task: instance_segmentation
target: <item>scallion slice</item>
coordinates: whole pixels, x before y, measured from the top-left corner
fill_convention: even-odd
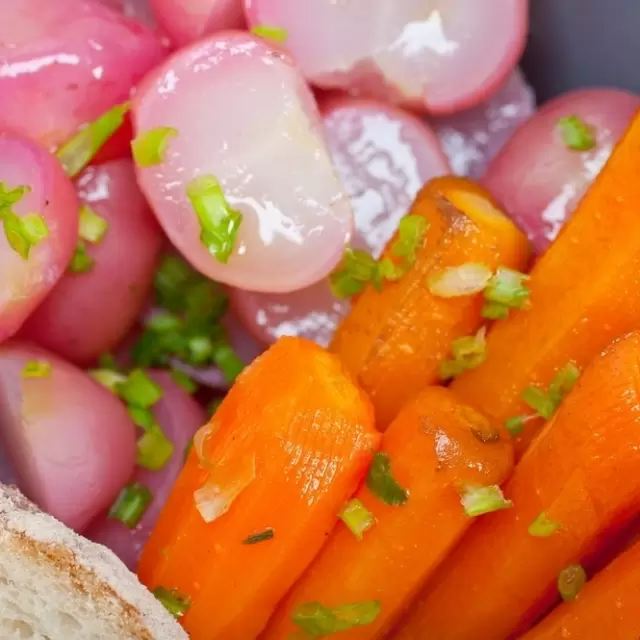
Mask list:
[[[85,244],[83,240],[78,240],[72,257],[68,266],[68,270],[72,273],[85,273],[91,270],[95,264],[95,260],[87,253]]]
[[[266,528],[260,531],[251,534],[244,539],[241,543],[249,545],[259,543],[268,540],[272,539],[274,536],[274,529],[270,527],[266,527]]]
[[[439,372],[441,380],[446,380],[456,376],[466,370],[470,370],[476,368],[485,361],[487,356],[486,349],[486,327],[482,327],[474,336],[464,336],[453,340],[451,348],[452,358],[441,362]]]
[[[157,165],[163,162],[164,160],[169,138],[178,135],[177,129],[169,126],[159,126],[140,133],[132,140],[131,145],[133,157],[138,167],[147,167]]]
[[[251,28],[251,33],[259,37],[281,43],[286,41],[288,34],[287,30],[285,28],[264,24],[256,25]]]
[[[403,505],[408,500],[409,492],[399,484],[392,474],[389,454],[385,452],[375,452],[366,478],[366,485],[370,492],[383,502],[389,505]]]
[[[4,232],[8,243],[13,250],[17,253],[26,261],[29,257],[31,249],[35,246],[48,235],[48,228],[43,217],[35,213],[29,213],[21,217],[8,208],[0,209],[0,220],[2,220]]]
[[[168,589],[162,586],[158,586],[152,590],[153,595],[160,601],[168,612],[175,618],[181,618],[190,606],[190,599],[174,589]]]
[[[198,386],[187,374],[182,371],[178,369],[173,368],[171,371],[171,376],[174,382],[189,394],[193,393],[197,390]]]
[[[559,529],[561,524],[549,518],[549,516],[542,510],[531,523],[528,528],[528,533],[535,537],[549,537]]]
[[[202,175],[188,182],[186,189],[186,194],[199,221],[201,229],[200,240],[210,253],[221,263],[227,263],[233,250],[236,238],[242,219],[242,214],[238,211],[231,208],[226,199],[219,183],[213,175]]]
[[[372,282],[377,276],[377,262],[370,254],[363,250],[357,249],[347,248],[339,265],[330,275],[330,284],[333,294],[337,297],[342,298],[346,298],[356,294],[363,290],[367,283]]]
[[[306,633],[313,637],[323,637],[341,631],[345,631],[355,627],[371,624],[379,614],[381,609],[379,601],[374,600],[360,602],[329,607],[325,606],[318,602],[309,602],[297,606],[292,613],[291,620]]]
[[[85,168],[104,144],[123,123],[125,115],[129,109],[129,103],[125,102],[114,106],[95,120],[82,127],[79,131],[56,151],[56,155],[69,177],[74,177]]]
[[[162,389],[155,381],[151,379],[145,371],[141,369],[135,369],[128,374],[126,380],[116,386],[116,391],[120,396],[128,405],[144,409],[148,408],[157,402],[162,396]]]
[[[239,357],[230,345],[225,344],[220,346],[214,350],[213,359],[216,365],[221,371],[226,380],[231,383],[235,381],[236,377],[242,372],[245,366],[243,361]]]
[[[153,497],[151,491],[143,484],[139,482],[132,482],[124,486],[110,509],[108,514],[109,518],[118,520],[128,528],[135,528],[149,505]]]
[[[557,585],[558,591],[562,599],[566,601],[574,600],[587,580],[586,572],[580,564],[569,564],[560,571],[557,578]]]
[[[22,377],[27,378],[34,378],[47,377],[51,372],[51,363],[45,360],[34,360],[36,359],[26,361],[21,373]]]
[[[476,517],[481,515],[512,507],[512,502],[505,499],[500,487],[496,485],[485,486],[473,485],[466,485],[461,493],[461,501],[464,511],[470,517]]]
[[[108,228],[108,222],[103,218],[97,214],[87,205],[83,204],[80,208],[79,215],[79,235],[80,239],[94,244],[98,243],[102,239]]]
[[[569,149],[579,151],[587,151],[593,149],[596,144],[595,130],[592,126],[588,124],[577,115],[569,115],[558,119],[556,125],[559,129],[562,140]]]
[[[153,427],[144,431],[142,435],[138,438],[136,445],[136,463],[143,468],[151,470],[158,470],[162,468],[172,456],[174,448],[172,443],[165,435],[158,425],[154,423]]]
[[[360,500],[355,498],[348,501],[339,513],[339,517],[359,541],[363,539],[363,534],[375,524],[375,520],[372,513],[368,510]]]

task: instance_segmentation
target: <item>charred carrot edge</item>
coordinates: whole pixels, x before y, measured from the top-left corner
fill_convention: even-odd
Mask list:
[[[383,436],[381,451],[387,454],[393,478],[409,493],[403,505],[388,505],[364,485],[354,497],[370,515],[372,524],[363,531],[359,539],[344,523],[337,527],[321,552],[271,620],[260,640],[279,640],[298,630],[291,617],[297,607],[308,602],[319,602],[326,606],[376,600],[380,610],[374,621],[340,632],[340,638],[362,640],[382,637],[405,608],[418,588],[447,554],[473,520],[463,510],[460,495],[466,485],[495,485],[506,479],[512,468],[512,450],[509,443],[500,439],[498,430],[473,410],[459,404],[449,389],[434,387],[426,390],[400,412]]]
[[[529,309],[513,312],[509,317],[494,324],[487,337],[487,360],[476,369],[464,373],[455,380],[453,386],[460,398],[487,416],[502,423],[511,418],[526,417],[515,430],[522,429],[514,441],[518,458],[544,424],[544,419],[536,418],[537,411],[521,400],[522,393],[531,385],[542,390],[547,389],[558,370],[571,361],[583,367],[615,338],[637,328],[640,315],[640,181],[636,178],[640,173],[640,114],[637,114],[609,160],[557,238],[533,267],[527,285],[530,290]]]
[[[574,638],[582,640],[600,640],[604,638],[615,638],[619,640],[636,640],[640,635],[640,543],[636,543],[607,567],[585,584],[574,601],[562,603],[536,626],[522,637],[522,640],[555,640],[559,638]]]
[[[510,509],[490,514],[476,524],[431,579],[395,637],[403,640],[432,637],[441,640],[514,637],[558,599],[557,579],[563,569],[597,552],[602,537],[619,527],[640,508],[640,487],[628,481],[640,466],[640,434],[637,408],[640,400],[637,381],[640,375],[640,334],[635,332],[615,343],[587,368],[556,414],[519,463],[504,489],[504,495],[514,504]]]
[[[241,374],[207,426],[197,435],[191,452],[142,553],[138,570],[141,581],[150,588],[162,587],[178,593],[189,605],[181,621],[192,639],[254,638],[260,632],[277,604],[316,555],[337,520],[336,514],[363,478],[380,437],[374,427],[372,407],[362,392],[354,385],[338,360],[317,346],[302,339],[282,338]]]
[[[371,285],[355,300],[350,311],[337,329],[329,349],[339,356],[369,394],[374,405],[378,428],[384,429],[408,400],[424,387],[439,381],[439,364],[450,355],[454,338],[474,334],[485,321],[481,318],[482,293],[445,298],[431,293],[428,286],[429,278],[449,268],[469,263],[484,265],[492,272],[500,265],[521,269],[529,259],[527,239],[497,208],[490,195],[479,186],[465,179],[449,177],[433,180],[423,188],[410,208],[409,214],[422,216],[430,223],[411,267],[397,282],[385,281],[380,291]],[[384,255],[393,259],[390,249],[394,242],[392,238]]]

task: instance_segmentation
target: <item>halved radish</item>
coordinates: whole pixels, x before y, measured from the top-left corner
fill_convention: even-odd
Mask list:
[[[286,45],[294,55],[307,78],[318,87],[346,89],[358,94],[381,98],[434,113],[451,113],[478,104],[504,81],[515,65],[524,47],[527,29],[527,0],[404,0],[400,3],[395,0],[305,0],[303,9],[299,0],[244,0],[249,24],[276,26],[287,30]]]
[[[122,402],[79,369],[47,352],[26,344],[10,342],[0,346],[0,437],[13,464],[21,490],[44,510],[80,532],[93,518],[110,504],[133,470],[135,454],[135,430]]]
[[[123,562],[133,570],[140,551],[154,523],[174,481],[183,465],[187,446],[197,429],[205,423],[206,417],[204,409],[180,387],[173,381],[169,373],[162,371],[148,371],[149,375],[160,385],[163,393],[162,397],[152,408],[152,413],[165,434],[174,446],[173,454],[167,463],[158,472],[137,467],[131,481],[140,482],[151,490],[153,498],[137,525],[129,529],[119,521],[102,516],[91,525],[86,533],[87,537],[108,547],[118,555]]]
[[[569,92],[544,104],[532,118],[517,131],[490,165],[483,181],[485,186],[501,201],[511,216],[529,236],[537,250],[541,250],[554,238],[579,199],[605,163],[615,143],[640,105],[640,97],[621,90],[611,89],[586,89]],[[594,145],[583,151],[571,149],[564,141],[559,119],[570,116],[578,116],[578,126],[585,125],[593,137]]]
[[[183,46],[206,35],[227,29],[241,28],[245,23],[242,0],[150,0],[153,11],[157,22],[177,46]]]
[[[138,181],[171,241],[194,267],[214,280],[249,289],[272,292],[293,291],[322,279],[339,261],[352,230],[352,209],[330,161],[313,97],[290,58],[261,39],[242,32],[225,32],[208,38],[174,54],[148,76],[133,100],[134,124],[140,137],[159,127],[169,127],[175,133],[167,138],[163,157],[151,166],[138,167]],[[202,232],[214,236],[214,242],[201,242]],[[217,243],[222,234],[230,253]],[[226,201],[226,213],[221,215],[217,207]],[[197,214],[196,201],[203,210]]]
[[[429,121],[436,131],[444,151],[448,157],[453,170],[458,175],[478,178],[485,174],[488,165],[512,135],[515,129],[528,119],[535,112],[535,98],[532,90],[526,82],[520,70],[516,69],[499,89],[478,106],[453,115],[430,118]]]
[[[16,333],[28,316],[42,301],[62,276],[71,257],[78,235],[78,203],[73,186],[63,171],[58,161],[38,144],[20,135],[0,132],[0,204],[7,196],[7,192],[22,186],[24,193],[19,197],[12,197],[15,201],[9,209],[23,221],[25,214],[37,214],[44,226],[40,240],[34,237],[27,255],[19,252],[24,250],[23,241],[12,232],[10,218],[16,218],[0,206],[0,342]]]
[[[38,140],[48,148],[57,146],[68,138],[82,125],[94,119],[113,105],[126,99],[132,86],[164,56],[164,50],[152,31],[139,22],[123,16],[94,0],[11,0],[3,3],[0,29],[0,120],[4,125]]]
[[[423,183],[434,176],[445,174],[449,171],[448,163],[433,131],[419,119],[394,107],[373,101],[347,98],[328,99],[322,106],[325,131],[332,158],[352,201],[356,229],[353,243],[378,255]],[[349,303],[332,296],[327,281],[323,281],[311,287],[288,294],[265,294],[236,290],[231,291],[232,305],[250,331],[268,345],[281,335],[298,335],[310,338],[323,345],[327,344],[340,317],[346,313]]]
[[[32,340],[73,362],[83,365],[89,364],[101,353],[115,347],[134,325],[149,293],[163,239],[162,232],[137,186],[131,160],[119,160],[96,167],[90,167],[77,179],[76,186],[81,200],[108,225],[102,236],[96,243],[83,242],[83,250],[92,262],[85,271],[67,273],[51,293],[29,318],[19,334],[21,338]]]

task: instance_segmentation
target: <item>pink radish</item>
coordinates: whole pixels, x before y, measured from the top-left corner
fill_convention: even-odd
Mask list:
[[[165,127],[174,132],[167,139],[162,159],[152,166],[138,167],[138,181],[170,240],[193,266],[207,276],[224,283],[253,290],[279,292],[296,290],[320,280],[338,263],[351,233],[352,221],[351,206],[332,167],[313,97],[290,58],[259,38],[240,32],[228,32],[212,36],[174,54],[148,76],[133,100],[134,123],[139,138]],[[209,200],[208,189],[215,187],[239,226],[231,234],[226,222],[215,229],[223,232],[233,253],[223,256],[201,242],[202,218],[197,215],[192,198],[198,198],[205,209]],[[196,183],[195,194],[188,192]]]
[[[76,185],[81,200],[108,225],[104,234],[97,243],[84,242],[84,250],[93,262],[88,271],[75,273],[68,272],[44,302],[27,321],[19,336],[31,340],[78,364],[88,365],[101,353],[115,347],[134,325],[149,293],[158,257],[163,241],[162,233],[137,186],[131,160],[120,160],[87,169],[77,180]]]
[[[205,423],[206,416],[203,408],[171,379],[171,375],[163,371],[150,371],[149,375],[162,387],[163,397],[151,408],[154,416],[165,434],[174,445],[173,455],[161,470],[153,471],[136,468],[132,480],[142,483],[152,491],[153,499],[137,525],[129,529],[121,522],[101,516],[91,525],[86,535],[91,539],[112,549],[130,568],[134,568],[140,550],[150,530],[154,523],[171,487],[183,464],[185,449],[197,429]]]
[[[44,510],[80,532],[93,518],[110,504],[133,471],[135,452],[135,430],[122,402],[76,367],[43,350],[24,344],[11,342],[0,346],[0,435],[14,467],[21,490]],[[26,368],[35,363],[43,369],[38,376],[27,375]]]
[[[605,163],[616,141],[624,130],[635,111],[640,105],[640,97],[620,90],[612,89],[587,89],[569,92],[543,105],[534,116],[517,131],[490,165],[484,179],[484,184],[504,205],[513,218],[529,236],[537,250],[541,250],[553,239],[579,199]],[[584,151],[570,149],[563,140],[559,119],[574,115],[593,132],[594,146]]]
[[[528,86],[520,70],[515,70],[501,87],[481,104],[471,109],[449,116],[434,117],[429,120],[434,128],[456,174],[476,178],[481,177],[485,172],[489,163],[505,144],[517,128],[535,112],[535,100],[532,89]]]
[[[157,22],[175,44],[181,46],[221,30],[239,28],[244,25],[243,0],[151,0],[151,5]]]
[[[31,247],[27,257],[20,254],[9,242],[5,223],[8,217],[0,207],[0,342],[16,333],[29,315],[53,288],[64,273],[75,246],[78,235],[78,203],[73,186],[62,170],[58,161],[39,145],[20,135],[0,132],[0,203],[3,199],[2,193],[20,187],[24,187],[24,194],[11,206],[11,210],[22,218],[27,214],[38,214],[46,226],[46,234]]]
[[[71,136],[80,126],[94,119],[113,105],[127,99],[132,86],[152,67],[160,61],[164,54],[162,46],[151,30],[139,22],[123,16],[94,0],[11,0],[4,3],[0,28],[0,121],[6,126],[38,140],[48,148],[56,147]]]
[[[515,65],[524,47],[527,29],[527,0],[490,0],[482,3],[477,0],[348,0],[306,0],[302,10],[299,0],[244,0],[249,24],[276,26],[286,31],[286,46],[292,52],[306,77],[319,88],[345,89],[357,94],[380,98],[436,114],[452,113],[478,104],[503,82]]]
[[[371,101],[346,98],[328,99],[323,106],[325,132],[333,160],[352,201],[356,228],[354,244],[378,255],[394,231],[400,218],[404,214],[418,190],[427,179],[449,172],[448,163],[432,130],[419,119],[394,107]],[[326,280],[291,294],[263,294],[237,290],[231,291],[232,305],[250,331],[263,343],[269,344],[281,335],[301,335],[315,340],[321,344],[327,344],[340,317],[346,313],[348,302],[333,297]]]

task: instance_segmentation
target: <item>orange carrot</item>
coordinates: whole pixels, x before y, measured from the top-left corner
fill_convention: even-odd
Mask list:
[[[364,485],[356,495],[370,526],[364,526],[359,539],[344,523],[337,527],[319,555],[272,618],[261,640],[281,640],[297,629],[291,617],[306,603],[317,602],[329,607],[374,601],[379,612],[371,622],[342,631],[339,638],[363,640],[382,637],[407,606],[417,590],[467,529],[472,521],[465,513],[461,504],[461,493],[467,485],[495,485],[506,479],[512,468],[512,448],[484,418],[467,407],[459,404],[447,388],[433,387],[424,391],[403,409],[384,434],[381,451],[387,454],[392,475],[408,495],[403,505],[388,505]]]
[[[283,337],[241,374],[207,426],[198,433],[191,452],[142,553],[138,574],[147,587],[174,590],[191,602],[181,621],[193,640],[248,640],[257,636],[278,603],[314,557],[337,521],[336,514],[364,476],[380,438],[374,428],[372,407],[362,392],[353,384],[337,359],[312,343],[301,339]]]
[[[464,373],[455,380],[453,386],[460,398],[487,416],[500,422],[521,415],[535,415],[536,411],[522,401],[521,394],[530,384],[546,389],[557,370],[572,360],[581,368],[615,338],[640,326],[640,179],[640,117],[639,113],[597,178],[556,240],[540,258],[530,273],[530,305],[528,309],[512,312],[509,317],[496,323],[489,332],[487,340],[487,360],[476,369]],[[532,419],[518,425],[522,430],[515,440],[517,457],[521,455],[544,423],[543,419]]]
[[[474,640],[479,638],[497,640],[509,637],[530,623],[559,597],[556,582],[560,572],[596,552],[604,536],[619,527],[640,508],[640,485],[632,481],[640,467],[640,389],[640,333],[634,333],[615,343],[587,368],[556,414],[519,463],[504,489],[505,496],[514,503],[511,508],[488,515],[476,523],[459,545],[435,573],[395,637],[402,639]]]
[[[560,638],[571,640],[637,640],[640,636],[640,543],[636,543],[591,580],[587,582],[574,601],[564,602],[528,633],[523,636],[521,640],[555,640]]]
[[[464,289],[447,284],[449,297],[433,294],[433,284],[451,267],[478,265],[492,273],[500,264],[520,270],[527,262],[528,246],[524,235],[498,209],[488,193],[476,184],[461,178],[440,178],[429,183],[421,190],[408,213],[425,218],[429,224],[410,269],[397,281],[385,281],[380,291],[369,285],[355,301],[350,311],[336,331],[330,349],[339,356],[370,395],[376,412],[377,427],[385,429],[404,404],[424,387],[439,380],[439,365],[450,356],[453,339],[474,334],[483,323],[481,316],[483,282],[469,295],[460,295]],[[387,247],[385,256],[392,258],[394,238]]]

